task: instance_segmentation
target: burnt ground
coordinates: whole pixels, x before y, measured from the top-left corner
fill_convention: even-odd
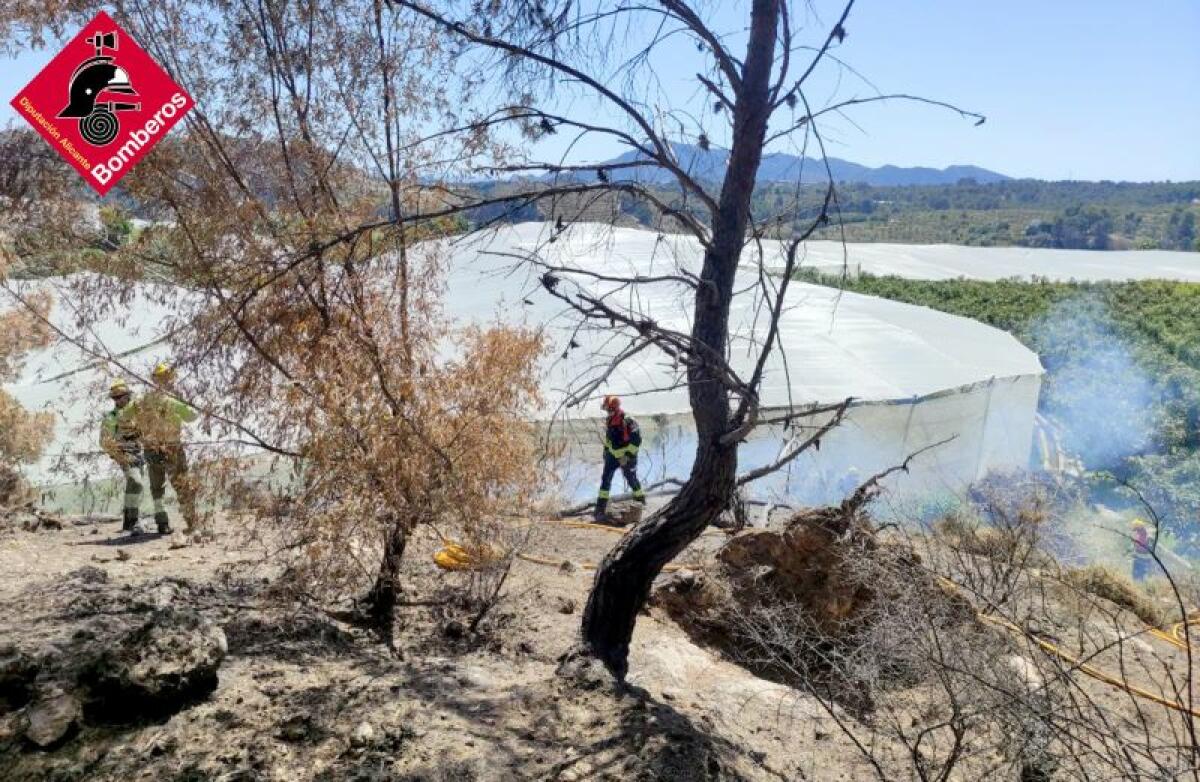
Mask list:
[[[600,531],[544,525],[535,528],[527,549],[532,555],[575,563],[561,568],[519,560],[485,635],[464,633],[462,620],[440,604],[467,576],[437,570],[430,557],[437,547],[433,535],[417,536],[408,553],[405,580],[422,588],[422,605],[406,606],[400,612],[393,651],[369,630],[288,596],[276,567],[238,533],[240,520],[218,518],[216,541],[172,549],[173,537],[124,537],[115,522],[80,524],[31,532],[10,528],[0,533],[0,639],[34,655],[69,647],[166,604],[195,610],[223,627],[229,644],[216,690],[203,701],[160,719],[117,725],[84,725],[77,736],[49,751],[33,748],[12,735],[12,714],[0,718],[0,777],[6,780],[697,780],[864,779],[874,774],[822,704],[794,689],[764,680],[698,645],[657,609],[643,616],[635,633],[628,688],[567,682],[556,675],[558,660],[572,645],[592,575],[582,564],[599,561],[616,537]],[[702,566],[719,537],[708,536],[678,560]],[[1119,708],[1123,696],[1086,679],[1084,684]]]
[[[583,563],[598,561],[616,537],[599,531],[551,527],[536,532],[528,547],[532,555],[579,563],[563,568],[518,561],[487,635],[466,638],[454,613],[427,606],[405,607],[400,612],[394,652],[367,629],[278,594],[279,573],[236,534],[236,522],[222,518],[217,541],[171,549],[177,538],[148,535],[128,539],[114,522],[64,526],[63,530],[9,530],[0,536],[0,638],[34,654],[77,642],[90,631],[139,618],[162,604],[195,609],[224,628],[229,646],[217,689],[204,701],[158,721],[120,725],[89,725],[58,749],[43,752],[13,739],[0,759],[3,779],[209,780],[395,779],[399,780],[616,779],[662,780],[856,778],[854,763],[823,769],[826,753],[851,756],[814,705],[786,687],[764,681],[696,645],[666,617],[645,615],[637,628],[628,688],[584,687],[556,676],[557,659],[572,645],[591,578]],[[433,537],[417,540],[409,554],[407,578],[428,588],[431,603],[467,578],[432,565]],[[370,739],[353,738],[366,722]],[[702,555],[695,550],[680,557],[691,563]]]

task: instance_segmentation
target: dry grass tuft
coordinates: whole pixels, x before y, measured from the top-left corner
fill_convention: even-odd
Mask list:
[[[1148,625],[1157,627],[1165,624],[1171,620],[1167,612],[1140,589],[1126,576],[1105,565],[1096,564],[1078,568],[1065,569],[1061,574],[1061,579],[1070,586],[1109,601],[1132,612]]]

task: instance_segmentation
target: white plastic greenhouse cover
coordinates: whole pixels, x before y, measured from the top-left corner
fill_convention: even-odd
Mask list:
[[[912,279],[942,280],[960,278],[991,280],[1039,277],[1057,281],[1113,281],[1155,279],[1200,282],[1200,252],[1151,250],[1110,251],[1100,250],[1039,249],[1016,247],[978,247],[938,244],[929,245],[876,243],[853,243],[845,245],[832,241],[807,242],[802,257],[804,266],[828,273],[841,273],[844,265],[853,273],[862,272],[880,276],[889,275]]]
[[[780,324],[780,348],[771,353],[760,398],[764,406],[775,408],[819,402],[835,402],[850,397],[872,401],[909,399],[996,378],[1037,377],[1043,372],[1036,355],[1007,333],[978,322],[925,308],[793,281]],[[494,316],[511,323],[550,324],[559,355],[572,337],[582,345],[554,361],[547,390],[554,410],[576,378],[588,378],[591,366],[605,367],[622,345],[613,344],[615,329],[579,334],[572,329],[581,319],[541,288],[539,268],[519,268],[516,258],[536,252],[553,265],[598,274],[660,276],[700,272],[702,251],[695,239],[628,228],[583,224],[571,226],[552,243],[545,242],[552,230],[543,223],[525,223],[445,243],[451,260],[446,303],[453,316],[483,323]],[[678,385],[679,373],[662,354],[648,349],[621,364],[610,377],[603,392],[638,396],[637,407],[647,413],[675,413],[688,411],[687,388]],[[758,351],[751,349],[766,335],[767,321],[749,247],[738,277],[730,320],[733,368],[744,378],[749,377]],[[690,331],[691,289],[676,282],[640,284],[635,290],[614,293],[612,300],[655,320],[659,325],[685,332]],[[558,271],[558,276],[581,280],[592,292],[615,291],[618,285]]]
[[[822,494],[848,475],[866,476],[901,462],[907,454],[938,442],[950,440],[927,456],[908,483],[957,489],[993,468],[1027,466],[1042,371],[1038,357],[1010,335],[978,322],[916,306],[794,282],[781,320],[779,346],[768,361],[760,398],[765,407],[780,408],[857,399],[847,421],[823,440],[820,453],[796,462],[793,474],[820,485],[776,486],[781,492]],[[562,405],[586,380],[601,377],[628,342],[608,328],[578,331],[579,317],[541,288],[541,271],[517,260],[536,251],[545,263],[586,273],[556,272],[565,291],[571,278],[595,293],[604,292],[662,325],[684,332],[690,330],[691,289],[676,282],[639,284],[634,291],[591,276],[698,274],[703,259],[699,243],[687,237],[605,225],[575,224],[549,243],[553,230],[548,224],[526,223],[441,243],[451,262],[446,301],[451,314],[466,320],[548,325],[553,357],[546,371],[546,416],[596,418],[596,398],[611,393],[625,397],[627,410],[638,416],[687,413],[688,398],[681,374],[664,355],[650,348],[625,359],[582,404],[565,410]],[[767,333],[753,248],[746,249],[731,313],[732,365],[742,378],[750,377],[756,352],[747,350]],[[797,432],[767,432],[744,450],[743,469],[773,460]],[[664,473],[686,474],[692,452],[686,443],[675,449],[677,463]],[[768,244],[767,263],[780,249]]]
[[[900,303],[793,282],[780,326],[780,346],[767,364],[761,397],[765,407],[784,407],[854,398],[858,401],[845,422],[823,440],[821,449],[792,464],[795,481],[774,485],[772,491],[825,497],[850,474],[867,475],[900,462],[908,453],[952,437],[951,441],[922,457],[906,484],[958,488],[994,467],[1024,466],[1028,461],[1042,370],[1036,356],[1007,334],[974,321]],[[613,371],[586,401],[566,409],[562,405],[583,380],[603,376],[610,359],[627,345],[606,328],[576,331],[579,318],[540,286],[539,272],[514,258],[538,249],[554,264],[594,273],[662,275],[699,272],[702,258],[699,245],[689,238],[627,228],[582,224],[571,226],[551,244],[549,224],[529,223],[429,244],[447,259],[446,313],[462,322],[505,322],[546,328],[552,352],[545,367],[543,418],[597,418],[596,397],[610,392],[623,396],[630,411],[648,425],[655,414],[667,414],[678,437],[671,449],[645,448],[644,469],[670,475],[686,474],[693,451],[687,396],[680,371],[660,351],[645,349]],[[89,363],[76,349],[59,347],[32,355],[18,384],[8,389],[28,408],[55,411],[58,434],[46,457],[29,474],[44,481],[59,458],[95,449],[95,424],[107,403],[102,394],[107,372],[91,369],[59,377]],[[173,313],[141,296],[95,326],[94,334],[114,353],[144,345],[162,335]],[[731,318],[733,368],[744,377],[749,376],[755,353],[747,349],[766,332],[756,267],[750,263],[740,273]],[[637,285],[637,308],[663,325],[687,332],[692,308],[690,289],[675,282]],[[802,429],[761,432],[742,449],[742,469],[772,461]],[[561,273],[632,307],[635,291],[577,274]],[[589,439],[580,454],[580,485],[593,489],[594,444]],[[71,331],[70,301],[59,301],[52,318]],[[147,367],[163,349],[153,347],[130,360]],[[62,281],[44,281],[35,287],[60,286]],[[767,244],[768,262],[779,247]]]
[[[99,456],[98,429],[100,417],[110,406],[105,391],[115,371],[101,367],[96,357],[60,340],[50,348],[30,353],[16,384],[4,386],[27,410],[53,413],[56,435],[40,461],[26,472],[37,482],[73,481],[88,477],[108,477],[107,460]],[[150,297],[143,285],[131,297],[81,329],[78,325],[73,299],[78,286],[87,287],[88,275],[74,275],[64,278],[51,278],[30,282],[8,283],[22,298],[37,291],[51,294],[54,300],[50,320],[58,329],[87,345],[95,354],[118,356],[133,350],[137,352],[121,359],[147,373],[155,362],[170,358],[164,345],[153,344],[166,335],[172,321],[173,310]],[[0,291],[0,310],[17,304],[5,291]],[[106,467],[97,473],[96,464]]]

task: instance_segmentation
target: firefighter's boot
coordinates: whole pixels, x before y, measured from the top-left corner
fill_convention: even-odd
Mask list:
[[[172,531],[170,527],[168,515],[166,511],[157,511],[154,516],[158,534],[170,534]]]
[[[122,532],[131,532],[135,531],[139,516],[137,508],[125,508],[123,511],[123,517]]]

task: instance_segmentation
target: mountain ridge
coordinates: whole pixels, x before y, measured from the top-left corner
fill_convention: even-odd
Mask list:
[[[878,167],[871,167],[838,158],[829,157],[827,162],[834,181],[860,183],[877,186],[927,185],[954,184],[963,179],[972,179],[981,184],[1011,180],[1009,176],[974,165],[954,165],[941,169],[921,166],[905,167],[890,164]],[[825,179],[824,163],[819,159],[776,152],[763,155],[756,178],[759,184],[788,181],[793,183],[802,172],[805,179],[814,182]],[[715,147],[704,149],[696,145],[677,143],[671,146],[681,167],[699,180],[719,181],[728,160],[729,150]],[[618,169],[611,172],[612,178],[660,184],[674,182],[671,172],[647,166]],[[639,151],[630,151],[612,159],[595,164],[597,168],[633,163],[647,158]]]

